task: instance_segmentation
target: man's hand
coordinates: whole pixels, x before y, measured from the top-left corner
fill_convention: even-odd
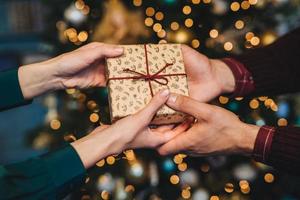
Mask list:
[[[80,88],[84,88],[101,86],[105,86],[106,80],[104,70],[105,58],[110,57],[116,57],[122,55],[123,49],[115,45],[104,44],[94,42],[96,43],[91,43],[71,52],[63,54],[47,61],[26,66],[20,67],[19,72],[19,81],[23,95],[26,99],[30,99],[45,92],[53,90],[71,88],[75,87]]]
[[[174,94],[172,94],[167,102],[167,105],[174,109],[191,115],[196,118],[195,124],[188,130],[176,136],[175,138],[158,148],[159,154],[165,155],[180,152],[186,152],[192,155],[197,155],[202,156],[220,154],[239,153],[250,154],[253,150],[256,137],[259,130],[259,126],[249,125],[241,122],[236,115],[220,107],[198,102],[188,97]]]
[[[201,102],[207,102],[224,93],[232,93],[235,87],[235,82],[234,77],[231,71],[225,63],[219,60],[210,59],[204,55],[185,45],[182,45],[182,49],[186,71],[188,78],[189,93],[192,98],[197,100]]]

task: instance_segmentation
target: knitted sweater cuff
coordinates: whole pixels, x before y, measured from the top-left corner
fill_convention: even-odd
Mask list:
[[[283,171],[295,174],[300,174],[300,170],[299,172],[300,166],[300,128],[294,127],[280,127],[275,130],[272,142],[270,153],[266,162],[266,163],[271,165],[280,170]]]

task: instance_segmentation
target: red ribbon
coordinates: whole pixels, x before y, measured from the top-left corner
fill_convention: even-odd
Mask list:
[[[168,79],[165,77],[176,76],[186,76],[186,74],[184,73],[165,74],[159,74],[163,71],[168,67],[173,65],[175,63],[166,63],[166,65],[164,67],[154,74],[151,75],[149,71],[150,67],[149,67],[147,50],[147,46],[148,45],[144,44],[145,53],[146,61],[146,66],[147,74],[145,74],[129,69],[130,68],[123,69],[124,72],[133,73],[138,75],[139,76],[127,77],[116,77],[108,78],[108,82],[111,80],[124,80],[133,79],[137,80],[139,79],[143,79],[149,83],[149,86],[152,98],[154,96],[153,91],[152,84],[151,86],[151,81],[153,81],[157,83],[163,85],[167,85],[168,83]]]

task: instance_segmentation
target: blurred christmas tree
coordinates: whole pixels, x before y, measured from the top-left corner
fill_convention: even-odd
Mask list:
[[[44,36],[57,47],[57,54],[74,49],[91,41],[96,41],[122,44],[137,43],[185,43],[211,57],[223,57],[235,53],[241,53],[247,49],[253,48],[270,44],[278,37],[298,25],[300,16],[300,0],[246,0],[242,1],[208,0],[157,0],[153,1],[141,0],[126,1],[116,0],[79,0],[75,1],[49,0],[44,0],[44,4],[50,8],[48,29]],[[287,175],[277,173],[268,167],[241,156],[197,158],[188,157],[182,153],[171,157],[159,157],[155,151],[143,150],[133,151],[129,150],[118,156],[111,156],[98,162],[94,169],[90,170],[86,185],[72,195],[70,199],[195,199],[200,200],[237,199],[300,199],[300,194],[297,189],[300,185],[299,181]],[[34,148],[41,149],[51,149],[60,145],[65,141],[73,141],[89,132],[100,124],[109,122],[107,99],[107,93],[105,89],[94,89],[83,91],[69,88],[69,90],[46,96],[44,100],[48,113],[44,124],[33,131],[32,136],[29,141]],[[275,125],[284,126],[288,124],[300,124],[300,99],[285,96],[277,99],[270,97],[261,97],[253,99],[229,99],[221,96],[215,103],[223,106],[233,111],[242,117],[245,121],[259,125]]]

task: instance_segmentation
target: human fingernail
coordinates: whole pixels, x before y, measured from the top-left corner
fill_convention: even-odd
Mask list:
[[[177,95],[173,94],[171,94],[168,100],[168,103],[175,103],[177,99]]]
[[[163,97],[165,97],[169,96],[170,92],[168,89],[166,89],[164,90],[159,94]]]

